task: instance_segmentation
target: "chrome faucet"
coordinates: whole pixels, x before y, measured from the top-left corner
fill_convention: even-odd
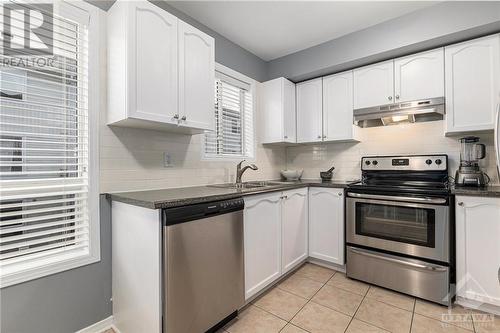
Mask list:
[[[251,164],[241,168],[242,164],[245,160],[243,160],[237,164],[236,179],[236,184],[240,184],[242,183],[241,179],[243,174],[247,169],[258,170],[258,168],[255,164]]]

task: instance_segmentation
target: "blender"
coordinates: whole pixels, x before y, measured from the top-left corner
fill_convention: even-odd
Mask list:
[[[479,143],[479,137],[471,136],[460,138],[460,164],[459,168],[456,172],[455,179],[455,184],[462,186],[483,186],[487,184],[490,178],[485,173],[480,170],[479,164],[479,160],[485,158],[486,153],[486,149],[484,144]]]

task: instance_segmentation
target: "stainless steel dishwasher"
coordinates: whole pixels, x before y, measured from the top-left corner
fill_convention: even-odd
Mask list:
[[[215,331],[237,315],[237,311],[244,303],[244,265],[243,242],[243,214],[244,202],[242,198],[171,208],[163,209],[163,333],[193,333]]]

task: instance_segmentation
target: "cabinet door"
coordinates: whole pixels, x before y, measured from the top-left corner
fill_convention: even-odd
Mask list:
[[[284,138],[284,120],[283,97],[283,85],[282,78],[279,78],[262,83],[260,91],[261,101],[261,110],[259,120],[261,126],[259,126],[262,131],[261,135],[263,143],[272,143],[283,142]]]
[[[470,197],[456,196],[456,239],[457,271],[457,295],[468,299],[500,306],[500,198]]]
[[[177,18],[147,1],[141,2],[131,2],[129,6],[130,24],[130,43],[128,53],[130,58],[128,71],[129,93],[127,97],[129,101],[129,117],[159,122],[176,123],[177,121],[174,117],[178,109],[178,72],[177,43],[178,23]]]
[[[198,129],[215,130],[214,102],[215,98],[215,62],[214,58],[215,52],[213,38],[188,24],[179,20],[179,105],[180,125]]]
[[[442,48],[434,50],[400,58],[394,60],[395,80],[395,95],[394,97],[396,102],[402,102],[418,100],[444,96],[444,51]]]
[[[281,275],[281,192],[245,197],[244,222],[244,242],[245,264],[245,300],[254,295],[274,281]]]
[[[306,259],[308,255],[308,202],[307,198],[308,188],[302,188],[300,189],[287,191],[283,192],[282,217],[282,275],[298,265],[300,262]]]
[[[357,109],[371,107],[393,103],[394,83],[394,75],[393,77],[394,67],[393,60],[388,61],[356,69],[354,71],[354,109]]]
[[[446,133],[489,130],[494,128],[494,115],[498,101],[498,94],[500,87],[500,35],[494,35],[450,46],[445,48],[446,110]]]
[[[322,78],[316,79],[300,83],[296,85],[297,111],[297,142],[317,142],[322,141]]]
[[[309,193],[309,254],[311,257],[323,260],[340,265],[344,265],[344,210],[343,189],[323,188],[310,188]]]
[[[283,79],[283,99],[284,129],[284,142],[295,143],[296,141],[296,97],[295,84],[289,80]]]
[[[353,125],[353,74],[351,70],[347,72],[341,73],[329,76],[323,78],[323,132],[324,140],[332,141],[333,140],[348,140],[353,139],[354,132]]]

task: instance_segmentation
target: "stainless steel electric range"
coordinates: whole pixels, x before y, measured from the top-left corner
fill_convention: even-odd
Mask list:
[[[389,156],[363,157],[361,161],[362,181],[348,187],[346,203],[347,276],[445,305],[450,304],[453,293],[454,268],[453,233],[453,200],[448,187],[448,155],[414,155],[412,156]]]

